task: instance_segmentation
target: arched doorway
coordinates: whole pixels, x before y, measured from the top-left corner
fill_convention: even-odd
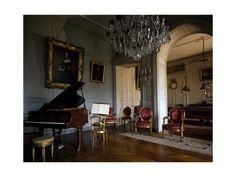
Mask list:
[[[168,56],[167,67],[167,73],[168,107],[172,107],[175,105],[184,105],[182,106],[199,104],[198,105],[206,103],[208,104],[212,104],[212,75],[207,78],[202,78],[203,73],[205,76],[207,73],[211,74],[212,68],[212,36],[204,33],[196,33],[188,36],[182,39],[178,42],[172,47]],[[200,89],[205,82],[209,88],[207,93]],[[191,90],[185,93],[181,92],[185,85],[185,82],[187,82],[187,87]]]
[[[154,123],[153,127],[155,128],[158,133],[162,130],[162,118],[168,114],[168,103],[167,90],[168,86],[167,79],[167,59],[171,49],[177,42],[186,37],[192,34],[201,33],[205,33],[209,34],[212,30],[206,27],[210,24],[205,25],[203,24],[199,25],[197,24],[193,25],[188,23],[175,27],[170,33],[170,37],[171,39],[169,43],[162,46],[159,52],[156,54],[154,62],[154,70],[157,72],[154,74],[153,83],[153,97],[154,119]]]

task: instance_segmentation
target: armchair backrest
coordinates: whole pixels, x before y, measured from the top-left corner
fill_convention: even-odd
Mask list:
[[[148,107],[144,107],[140,109],[139,115],[142,120],[149,121],[152,119],[152,109]]]
[[[185,110],[181,107],[177,106],[179,107],[175,106],[177,107],[174,107],[170,110],[169,115],[172,122],[177,123],[181,123],[182,121],[185,117]]]
[[[131,115],[131,108],[128,106],[124,108],[123,111],[124,115],[127,116],[127,117]]]

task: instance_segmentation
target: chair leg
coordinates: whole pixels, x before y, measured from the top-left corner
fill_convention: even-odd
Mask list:
[[[93,133],[91,129],[90,136],[90,144],[92,144],[93,140]]]
[[[103,142],[103,148],[105,148],[106,139],[106,135],[104,131],[102,140]]]
[[[124,121],[123,119],[123,121],[124,133],[126,130],[125,119]]]
[[[131,119],[129,120],[130,126],[130,132],[132,128],[132,123]]]
[[[164,129],[162,127],[162,138],[164,138]]]
[[[42,147],[42,154],[43,162],[45,162],[45,147]]]
[[[32,150],[32,160],[34,163],[35,159],[35,147],[33,145]]]
[[[108,141],[108,137],[109,133],[108,135],[109,132],[105,130],[106,140],[106,145]]]
[[[92,148],[94,148],[94,133],[92,133]]]
[[[181,140],[182,142],[184,138],[183,134],[183,130],[181,130]]]
[[[137,127],[135,125],[135,132],[137,135]]]
[[[54,152],[54,146],[52,141],[51,148],[51,158],[53,158]]]
[[[150,134],[152,137],[152,128],[150,128]]]

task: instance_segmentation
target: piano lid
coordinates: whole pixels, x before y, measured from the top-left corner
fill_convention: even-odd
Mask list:
[[[50,102],[43,105],[40,109],[40,110],[55,109],[60,109],[58,110],[65,108],[74,108],[78,107],[85,102],[85,100],[82,96],[78,95],[77,90],[81,90],[81,91],[83,95],[82,88],[85,82],[81,82],[79,81],[73,84],[72,84],[63,91],[56,97],[51,101]]]

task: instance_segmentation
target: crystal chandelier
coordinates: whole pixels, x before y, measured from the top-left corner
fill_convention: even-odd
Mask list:
[[[165,23],[165,18],[160,19],[159,15],[116,15],[116,21],[110,19],[109,26],[109,34],[108,32],[109,39],[109,43],[113,49],[117,52],[132,58],[136,61],[139,61],[141,58],[150,54],[155,50],[159,50],[162,44],[170,41],[169,32],[169,27]]]

